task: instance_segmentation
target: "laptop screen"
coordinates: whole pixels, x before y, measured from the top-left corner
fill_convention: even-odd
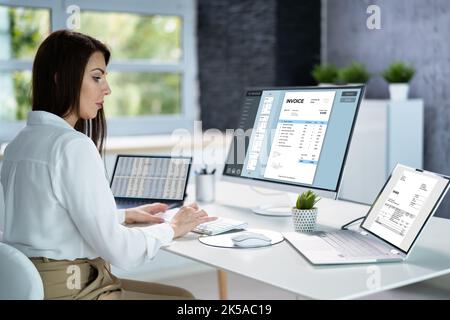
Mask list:
[[[118,155],[111,182],[111,189],[115,198],[148,199],[183,200],[190,170],[191,158],[185,157],[142,156]]]
[[[374,203],[362,224],[362,228],[368,231],[406,253],[409,251],[430,216],[434,213],[447,190],[449,182],[448,177],[442,176],[434,173],[411,168],[401,165],[397,165],[380,193]]]

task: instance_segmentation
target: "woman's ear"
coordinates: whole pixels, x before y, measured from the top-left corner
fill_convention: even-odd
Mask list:
[[[58,76],[56,72],[54,75],[54,83],[57,84],[58,80]]]

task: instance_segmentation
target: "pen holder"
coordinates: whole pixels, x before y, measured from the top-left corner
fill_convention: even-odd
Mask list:
[[[215,199],[215,175],[213,174],[197,174],[195,180],[196,178],[196,201],[201,202],[213,202]]]

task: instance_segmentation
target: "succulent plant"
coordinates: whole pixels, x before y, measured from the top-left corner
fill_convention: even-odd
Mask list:
[[[296,209],[305,210],[309,210],[313,208],[314,206],[321,198],[319,198],[317,194],[310,190],[304,192],[297,197],[296,205]]]

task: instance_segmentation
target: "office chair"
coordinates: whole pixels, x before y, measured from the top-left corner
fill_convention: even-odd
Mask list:
[[[42,300],[44,297],[44,290],[42,280],[38,271],[30,260],[21,252],[15,248],[4,243],[0,243],[0,300]]]

